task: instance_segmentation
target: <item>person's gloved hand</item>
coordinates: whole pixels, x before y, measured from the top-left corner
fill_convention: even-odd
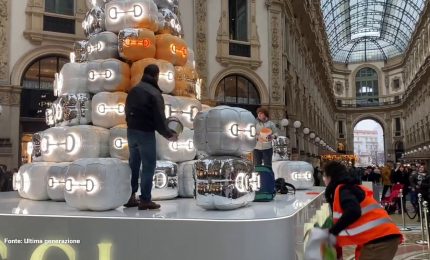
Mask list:
[[[330,229],[320,229],[319,233],[320,231],[322,234],[321,236],[328,241],[330,245],[334,246],[336,243],[336,236],[330,233],[329,230]]]
[[[328,229],[324,229],[327,231],[328,235],[328,240],[330,244],[331,245],[335,246],[336,244],[336,240],[337,242],[336,236],[331,233],[330,233]]]

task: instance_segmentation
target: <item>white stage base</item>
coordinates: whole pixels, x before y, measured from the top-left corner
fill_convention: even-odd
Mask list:
[[[246,207],[230,211],[209,211],[196,206],[195,199],[179,199],[159,202],[162,209],[153,211],[139,211],[135,208],[124,208],[103,212],[80,211],[67,206],[64,202],[42,201],[33,201],[19,198],[16,192],[0,193],[0,259],[23,260],[130,260],[136,259],[147,260],[229,260],[287,260],[300,259],[303,253],[303,233],[304,223],[309,221],[323,202],[323,187],[316,187],[311,190],[299,191],[294,195],[277,195],[273,202],[255,202]]]

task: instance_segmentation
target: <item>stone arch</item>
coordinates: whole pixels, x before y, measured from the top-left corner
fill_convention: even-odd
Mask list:
[[[358,114],[353,120],[352,124],[352,128],[353,130],[360,121],[368,119],[373,120],[380,124],[384,132],[385,133],[388,128],[387,127],[384,120],[379,115],[375,114]]]
[[[359,70],[363,69],[364,68],[370,68],[375,70],[378,76],[378,94],[380,97],[383,92],[383,85],[385,81],[384,80],[383,73],[380,68],[379,68],[376,66],[375,65],[366,63],[367,64],[363,64],[354,69],[351,74],[352,76],[352,90],[353,88],[352,94],[352,98],[355,99],[356,99],[356,76]]]
[[[367,119],[376,121],[382,128],[383,132],[383,140],[385,159],[387,159],[387,154],[390,149],[391,149],[392,145],[390,140],[388,131],[390,131],[390,129],[381,115],[368,113],[370,114],[355,114],[352,119],[351,129],[352,131],[348,136],[348,143],[352,145],[352,147],[348,148],[352,150],[350,151],[354,151],[354,135],[353,131],[358,123],[363,120],[367,120]]]
[[[209,91],[209,99],[215,100],[216,89],[220,81],[227,76],[233,74],[237,74],[246,77],[253,82],[259,92],[261,105],[269,105],[269,93],[267,87],[262,79],[254,71],[241,67],[232,67],[221,71],[217,73],[210,84]]]
[[[11,77],[11,84],[17,86],[21,86],[21,79],[27,67],[30,63],[38,58],[42,57],[46,55],[60,55],[68,57],[73,50],[64,46],[56,45],[46,45],[48,46],[43,46],[29,51],[21,56],[17,61],[14,66],[12,70]]]

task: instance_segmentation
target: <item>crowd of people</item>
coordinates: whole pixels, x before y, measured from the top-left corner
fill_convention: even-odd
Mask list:
[[[393,188],[401,187],[403,195],[403,202],[404,210],[407,212],[406,201],[410,202],[415,212],[418,210],[418,194],[421,193],[423,202],[424,201],[430,202],[430,173],[429,175],[425,164],[407,164],[388,162],[383,166],[378,167],[374,166],[360,167],[348,166],[349,174],[362,184],[366,182],[371,184],[374,194],[376,200],[380,202],[389,196]],[[317,166],[314,170],[314,185],[317,186],[323,185],[322,178],[322,172]],[[397,211],[400,215],[400,200],[398,200],[398,204],[396,206]]]

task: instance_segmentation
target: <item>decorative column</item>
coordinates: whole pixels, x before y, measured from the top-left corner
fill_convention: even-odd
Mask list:
[[[8,45],[9,47],[9,41],[10,37],[8,37],[10,28],[9,23],[9,0],[0,0],[0,87],[4,82],[5,84],[9,83],[9,51]]]
[[[285,105],[284,96],[285,83],[283,73],[283,64],[282,60],[283,48],[283,16],[282,18],[283,1],[277,0],[267,0],[266,3],[269,13],[269,34],[268,45],[270,50],[269,53],[269,80],[268,85],[270,98],[269,105],[271,113],[271,118],[275,120],[281,120],[285,115]]]
[[[19,105],[20,101],[20,94],[21,88],[10,86],[10,70],[9,57],[10,25],[10,7],[11,1],[7,0],[0,0],[0,104],[1,108],[0,119],[0,137],[2,140],[0,143],[0,164],[6,164],[10,170],[17,167],[19,159],[18,155],[19,151],[19,130],[19,119],[20,109]]]
[[[208,75],[207,58],[208,54],[207,34],[208,30],[207,17],[207,0],[195,0],[195,16],[197,17],[195,25],[196,39],[196,46],[195,50],[196,58],[196,67],[200,78],[202,79],[201,88],[202,103],[208,103],[204,101],[209,100],[208,92],[209,93],[207,81],[208,79]]]
[[[4,85],[0,84],[0,104],[2,107],[2,113],[0,116],[0,138],[4,140],[0,144],[0,163],[7,165],[9,169],[17,168],[20,161],[20,157],[19,153],[20,149],[20,134],[18,130],[20,122],[19,120],[20,108],[20,100],[21,86],[16,86]]]

